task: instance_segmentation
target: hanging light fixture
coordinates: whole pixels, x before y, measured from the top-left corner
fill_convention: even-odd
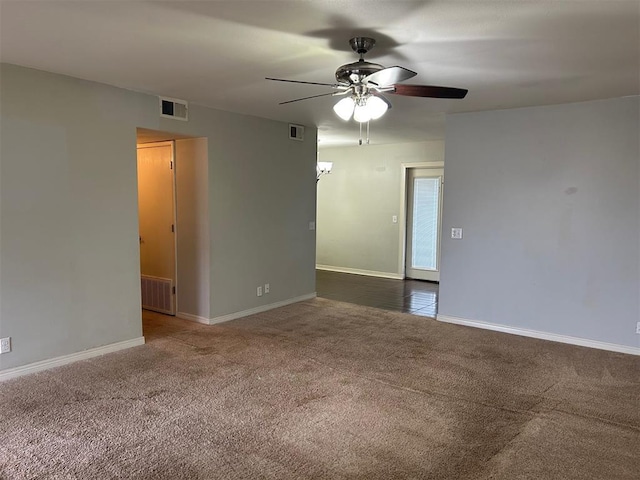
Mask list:
[[[330,174],[332,170],[333,162],[329,162],[317,161],[317,167],[316,165],[317,175],[317,182],[321,176],[325,174]]]

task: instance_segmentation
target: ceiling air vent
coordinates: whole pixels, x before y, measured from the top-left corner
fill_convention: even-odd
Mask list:
[[[164,97],[159,97],[160,105],[160,116],[162,117],[169,118],[186,121],[188,120],[188,102],[183,100],[176,99]]]
[[[300,125],[290,124],[289,125],[289,138],[293,140],[302,141],[304,140],[304,131],[305,127]]]

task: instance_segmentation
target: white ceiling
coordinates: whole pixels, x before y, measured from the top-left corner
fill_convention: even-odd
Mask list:
[[[371,143],[399,143],[443,138],[444,113],[499,109],[635,95],[640,94],[640,2],[611,0],[393,1],[356,0],[222,1],[34,1],[0,0],[0,60],[135,90],[178,98],[219,109],[318,127],[320,146],[357,144],[358,123],[341,121],[330,108],[339,99],[326,97],[280,106],[277,102],[328,92],[329,88],[265,81],[264,76],[332,83],[337,66],[357,60],[347,41],[354,36],[374,36],[378,43],[367,59],[387,66],[402,65],[419,73],[407,83],[453,86],[470,89],[464,101],[390,96],[394,107],[381,119],[371,123]]]

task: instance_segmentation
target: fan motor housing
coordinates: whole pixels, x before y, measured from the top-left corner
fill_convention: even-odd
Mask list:
[[[335,73],[336,78],[339,83],[351,85],[352,84],[359,84],[367,76],[384,68],[382,65],[366,61],[361,59],[359,61],[343,65],[338,68]]]

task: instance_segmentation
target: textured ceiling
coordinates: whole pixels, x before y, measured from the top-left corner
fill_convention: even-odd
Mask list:
[[[365,1],[361,0],[221,1],[0,1],[0,57],[2,61],[82,78],[138,91],[174,97],[219,109],[318,127],[320,146],[357,144],[358,123],[341,121],[330,108],[339,99],[327,97],[284,105],[277,102],[331,91],[325,87],[268,82],[264,76],[333,83],[336,67],[357,60],[347,43],[350,37],[367,35],[377,38],[377,46],[366,59],[388,66],[402,65],[419,73],[407,83],[453,86],[470,89],[464,101],[389,96],[394,107],[381,119],[371,123],[371,143],[397,143],[443,138],[444,114],[571,102],[639,94],[640,90],[640,2],[611,0],[495,1]]]

